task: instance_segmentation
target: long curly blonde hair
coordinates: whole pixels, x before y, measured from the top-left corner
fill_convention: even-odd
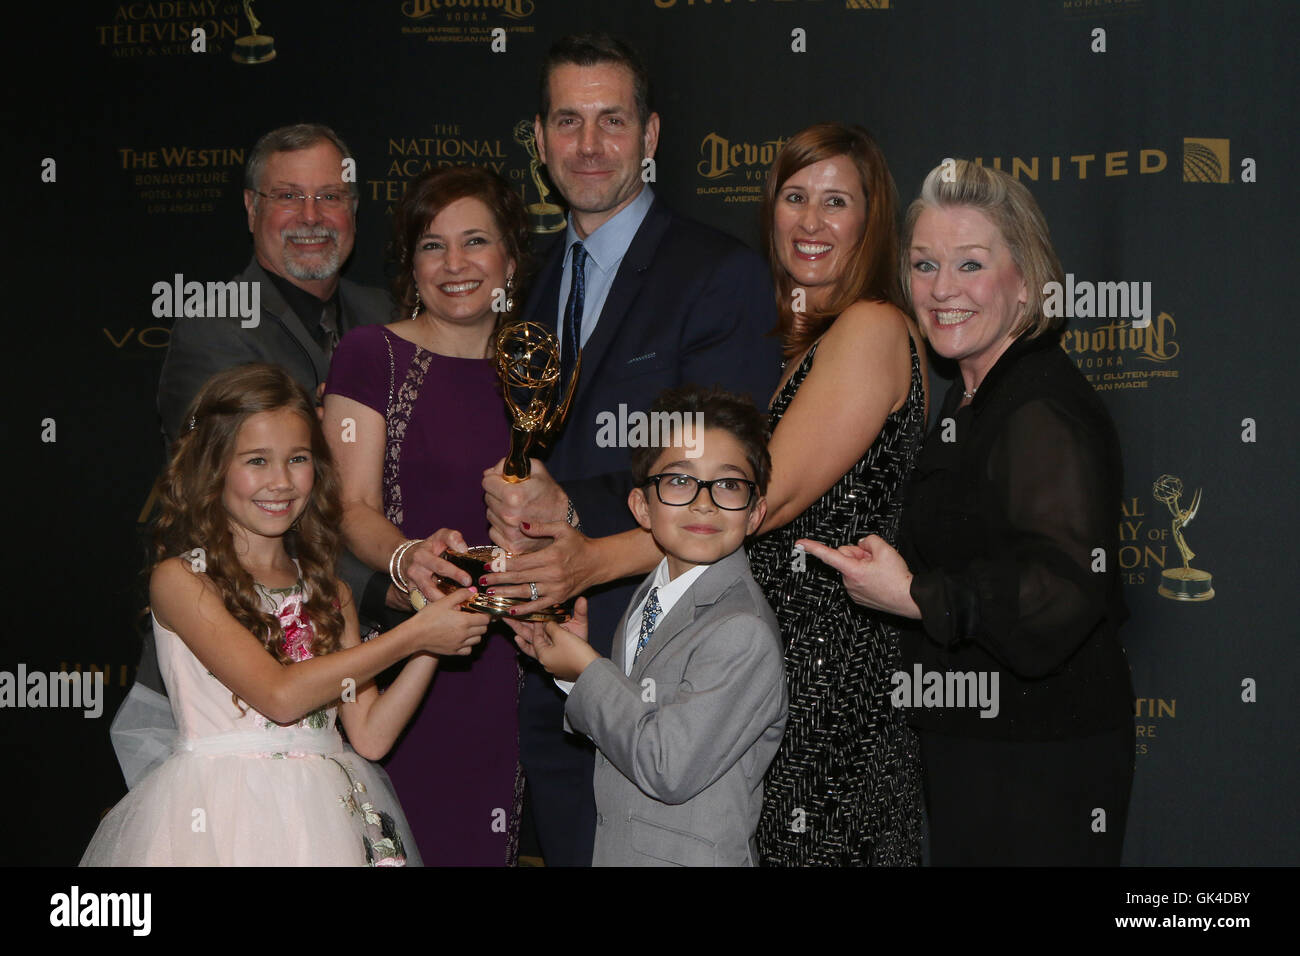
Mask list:
[[[284,637],[278,618],[264,609],[254,578],[238,561],[228,513],[221,502],[240,427],[253,415],[286,408],[303,418],[310,430],[315,485],[304,510],[284,539],[287,550],[298,559],[306,591],[303,607],[313,626],[313,656],[339,650],[344,624],[335,569],[340,549],[340,483],[312,401],[304,389],[279,366],[255,363],[233,367],[210,378],[188,408],[184,421],[191,426],[182,432],[173,449],[171,460],[156,483],[161,512],[154,529],[154,567],[173,556],[189,557],[195,548],[202,548],[206,576],[217,587],[227,609],[281,663],[291,662],[281,647]]]

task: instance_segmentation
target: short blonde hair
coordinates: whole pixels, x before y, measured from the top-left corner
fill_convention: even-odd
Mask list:
[[[1029,330],[1030,339],[1063,326],[1063,317],[1047,317],[1044,307],[1046,283],[1063,281],[1062,267],[1051,243],[1048,227],[1040,208],[1026,187],[1007,173],[963,160],[955,160],[936,167],[925,177],[919,197],[909,206],[902,231],[900,271],[904,295],[909,311],[914,311],[911,293],[911,245],[915,227],[921,213],[928,207],[969,207],[981,211],[999,231],[1027,288],[1028,300],[1024,316],[1011,333],[1017,337]]]

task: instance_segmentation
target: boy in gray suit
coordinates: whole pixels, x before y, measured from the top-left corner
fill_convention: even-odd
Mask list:
[[[668,434],[659,446],[637,447],[631,452],[635,485],[628,503],[638,523],[652,534],[666,557],[638,588],[614,636],[612,658],[601,657],[587,642],[586,601],[579,598],[573,619],[563,625],[514,625],[520,649],[539,660],[568,694],[565,712],[566,729],[588,735],[599,750],[593,778],[598,812],[593,865],[757,865],[755,837],[761,806],[763,777],[779,746],[787,714],[782,644],[772,610],[752,577],[743,543],[760,526],[766,511],[764,494],[770,471],[765,419],[749,401],[723,391],[687,387],[665,392],[651,409],[649,436]]]

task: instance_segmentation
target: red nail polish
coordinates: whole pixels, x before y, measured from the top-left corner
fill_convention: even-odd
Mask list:
[[[510,608],[507,612],[508,615],[513,616],[514,616],[515,612],[515,610]]]
[[[528,530],[530,529],[530,524],[527,522],[522,522],[521,525],[523,529]]]
[[[495,594],[495,589],[491,588],[488,588],[485,593],[489,595],[491,595]]]
[[[482,576],[479,580],[479,584],[482,585],[486,585],[487,583],[486,576]]]

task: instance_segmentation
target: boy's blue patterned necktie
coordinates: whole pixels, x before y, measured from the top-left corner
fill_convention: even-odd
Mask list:
[[[636,650],[634,656],[634,664],[648,642],[654,630],[661,611],[661,607],[657,599],[657,587],[652,587],[649,592],[642,613],[642,618]]]

